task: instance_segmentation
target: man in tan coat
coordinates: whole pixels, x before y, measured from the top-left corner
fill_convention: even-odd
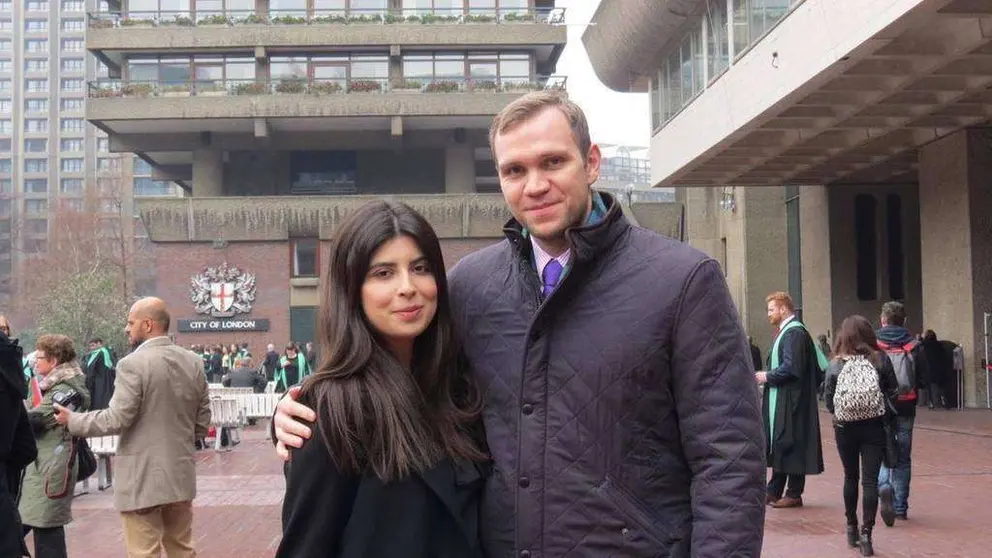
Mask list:
[[[116,459],[115,503],[123,518],[125,543],[129,558],[159,557],[163,547],[169,557],[196,557],[192,544],[192,502],[196,493],[194,454],[195,440],[206,436],[210,418],[209,398],[202,358],[172,343],[167,335],[170,319],[164,302],[156,297],[138,300],[131,308],[125,329],[134,351],[118,362],[114,393],[107,409],[86,413],[74,413],[57,406],[57,420],[68,427],[73,436],[86,437],[120,434]]]

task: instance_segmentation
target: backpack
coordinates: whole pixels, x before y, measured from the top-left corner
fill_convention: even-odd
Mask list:
[[[850,422],[866,420],[876,418],[884,415],[886,411],[884,396],[879,385],[879,375],[874,365],[865,356],[855,356],[845,360],[837,379],[834,395],[834,416],[838,422]]]
[[[880,341],[878,343],[879,347],[885,351],[891,361],[898,383],[898,393],[897,402],[915,402],[917,398],[916,387],[917,383],[914,358],[912,352],[918,343],[914,340],[904,345],[889,345]]]

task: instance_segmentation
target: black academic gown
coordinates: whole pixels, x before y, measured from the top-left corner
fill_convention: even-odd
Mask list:
[[[28,416],[23,403],[26,393],[26,385],[21,368],[22,349],[15,342],[0,331],[0,556],[7,557],[28,556],[17,505],[23,471],[37,456],[36,443],[28,422]]]
[[[775,422],[775,432],[768,444],[768,464],[775,472],[798,475],[820,474],[824,470],[817,400],[820,371],[812,338],[804,328],[794,327],[784,333],[779,346],[779,366],[771,371],[771,351],[769,355],[768,380],[764,387],[763,409],[764,431],[768,433],[769,389],[773,386],[778,388],[777,404]]]
[[[84,361],[85,366],[86,386],[91,396],[91,410],[107,409],[114,392],[114,385],[116,376],[113,356],[108,349],[99,349],[88,354]],[[102,352],[106,350],[106,359]]]

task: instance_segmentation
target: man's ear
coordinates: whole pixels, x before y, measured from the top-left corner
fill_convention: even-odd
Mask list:
[[[590,186],[598,181],[602,156],[600,149],[597,144],[592,144],[586,156],[586,161],[585,166],[587,177],[587,182]]]

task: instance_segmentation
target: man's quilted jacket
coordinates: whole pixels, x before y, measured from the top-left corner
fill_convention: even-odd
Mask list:
[[[464,258],[449,274],[453,310],[465,353],[486,396],[485,425],[495,467],[487,488],[482,517],[483,542],[490,558],[624,557],[759,557],[764,517],[764,437],[749,348],[718,264],[686,245],[628,224],[615,200],[603,194],[609,209],[600,223],[569,230],[573,265],[550,297],[541,301],[541,283],[533,266],[530,241],[514,220],[505,227],[506,240]]]

